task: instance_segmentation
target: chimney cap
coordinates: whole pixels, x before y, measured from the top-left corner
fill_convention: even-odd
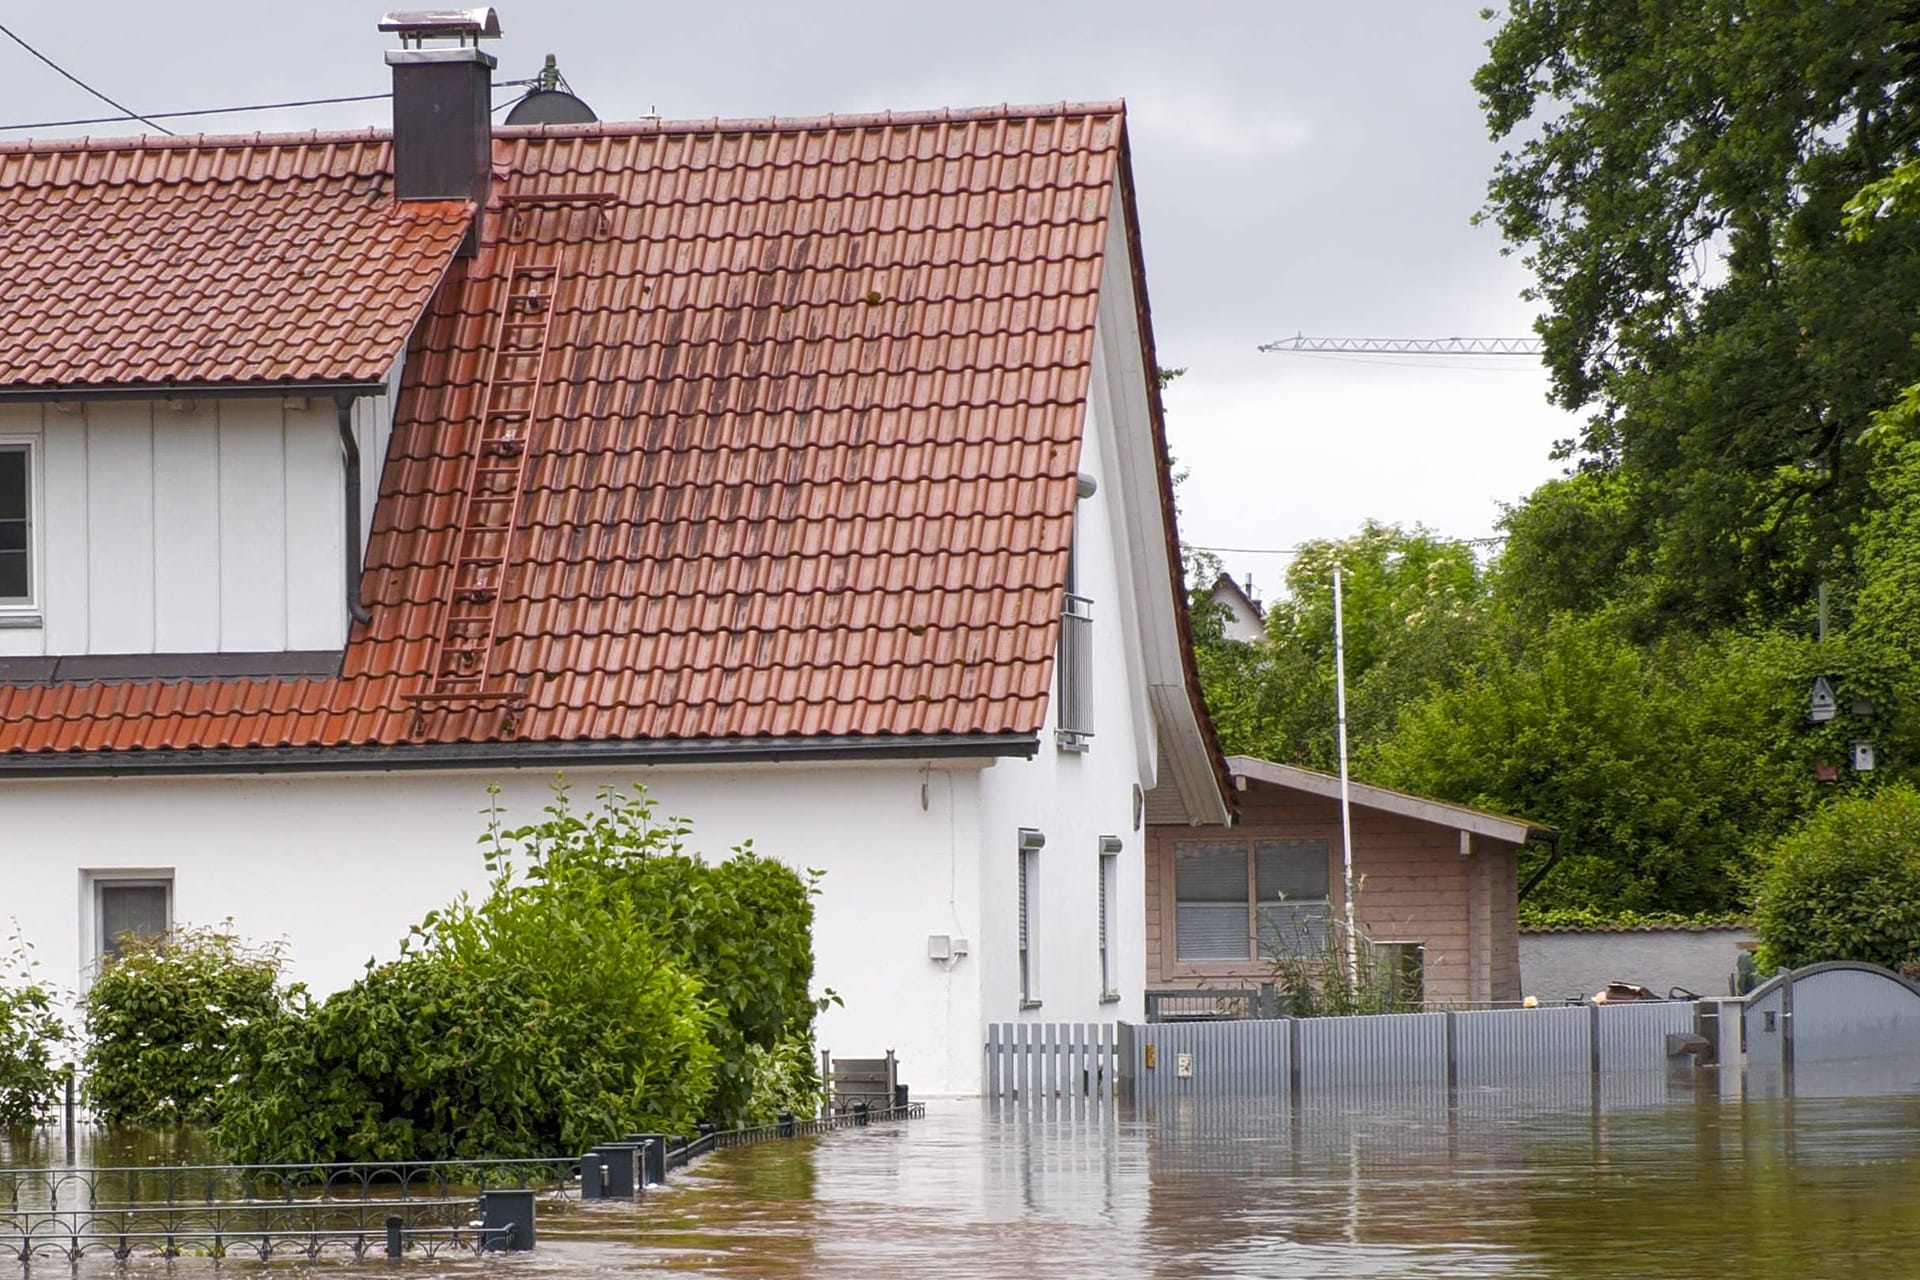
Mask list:
[[[456,39],[464,43],[470,39],[476,43],[482,39],[498,39],[502,34],[497,12],[490,6],[456,9],[451,8],[399,11],[387,13],[379,23],[379,31],[398,33],[404,43],[419,43],[428,39]]]

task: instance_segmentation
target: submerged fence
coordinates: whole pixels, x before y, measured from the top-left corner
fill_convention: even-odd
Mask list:
[[[1244,1093],[1300,1099],[1360,1090],[1408,1095],[1443,1095],[1450,1090],[1559,1077],[1657,1071],[1697,1050],[1695,1006],[1687,1002],[1657,1003],[1218,1022],[1173,1022],[1119,1027],[1118,1073],[1121,1091],[1137,1100]]]
[[[192,1165],[101,1168],[0,1168],[0,1256],[10,1254],[25,1267],[45,1258],[76,1262],[100,1254],[124,1264],[141,1258],[346,1258],[421,1256],[534,1248],[536,1200],[635,1199],[699,1156],[725,1148],[924,1116],[924,1103],[881,1108],[862,1103],[809,1120],[784,1116],[774,1125],[726,1130],[706,1129],[694,1135],[636,1134],[571,1158],[286,1165]]]

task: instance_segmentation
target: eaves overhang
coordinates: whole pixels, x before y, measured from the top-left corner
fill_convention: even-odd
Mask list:
[[[345,380],[85,385],[46,385],[0,386],[0,401],[23,402],[88,402],[146,400],[172,400],[306,396],[319,398],[356,397],[386,393],[391,388],[382,380],[349,379]]]
[[[0,780],[172,775],[300,774],[582,766],[789,763],[898,760],[1031,758],[1038,753],[1039,737],[1029,734],[970,735],[831,736],[669,741],[493,742],[344,746],[0,754]]]

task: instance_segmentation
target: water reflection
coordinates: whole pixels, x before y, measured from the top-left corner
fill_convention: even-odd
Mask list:
[[[1067,1105],[1029,1110],[970,1103],[935,1104],[927,1120],[725,1152],[699,1163],[639,1205],[543,1206],[539,1253],[509,1262],[442,1262],[420,1272],[499,1275],[499,1269],[569,1275],[847,1276],[1488,1277],[1895,1276],[1920,1272],[1920,1072],[1801,1076],[1789,1098],[1779,1081],[1751,1075],[1743,1092],[1698,1086],[1690,1075],[1610,1086],[1597,1096],[1581,1081],[1423,1102],[1375,1099],[1290,1113],[1284,1104],[1249,1100],[1165,1106],[1149,1111]]]

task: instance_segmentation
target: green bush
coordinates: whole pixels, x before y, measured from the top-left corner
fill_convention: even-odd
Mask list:
[[[664,924],[696,914],[677,900],[665,915],[645,909],[627,874],[636,862],[669,854],[686,829],[651,825],[643,802],[611,797],[599,813],[575,814],[562,791],[540,824],[507,832],[495,817],[486,838],[492,887],[477,904],[464,896],[416,926],[397,961],[370,968],[364,978],[251,1046],[244,1087],[226,1091],[213,1137],[236,1158],[248,1161],[467,1158],[551,1155],[574,1152],[633,1130],[688,1132],[707,1111],[715,1089],[714,1012],[695,977],[659,935]]]
[[[1920,792],[1898,784],[1872,795],[1839,798],[1775,845],[1760,880],[1753,922],[1761,946],[1758,958],[1761,970],[1835,960],[1863,961],[1897,969],[1920,960]]]
[[[69,1032],[53,1011],[53,993],[36,979],[23,946],[0,961],[0,1129],[32,1126],[56,1106],[69,1070],[59,1060]]]
[[[783,1040],[769,1048],[754,1044],[747,1046],[745,1058],[750,1085],[747,1101],[739,1120],[742,1126],[765,1126],[775,1124],[783,1112],[798,1118],[811,1118],[817,1114],[821,1099],[821,1085],[814,1043],[811,1038]]]
[[[215,1093],[232,1078],[237,1065],[236,1038],[256,1023],[272,1023],[285,1015],[279,947],[252,948],[228,933],[207,929],[178,929],[158,939],[125,938],[118,955],[106,959],[84,999],[83,1097],[97,1118],[109,1124],[156,1125],[204,1122],[211,1117]]]

